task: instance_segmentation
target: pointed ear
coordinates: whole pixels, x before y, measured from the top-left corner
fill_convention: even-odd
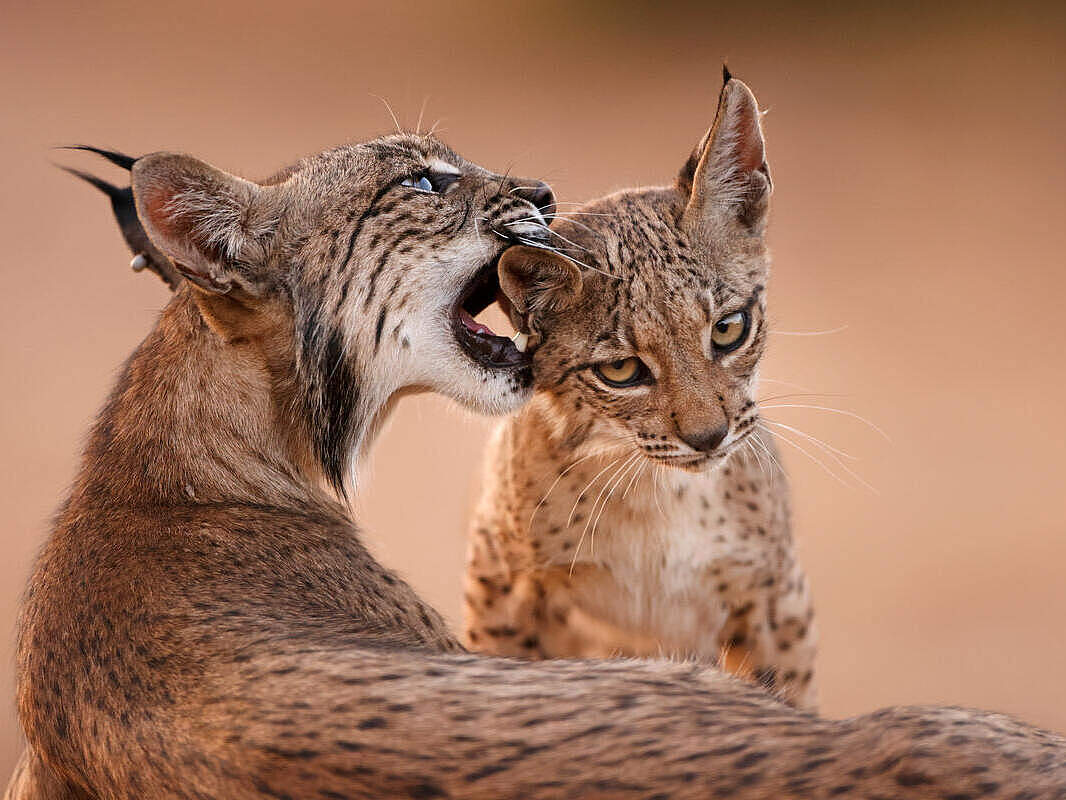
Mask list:
[[[216,169],[190,156],[168,153],[156,153],[138,159],[132,167],[132,185],[137,214],[152,242],[171,260],[182,275],[205,291],[222,294],[234,291],[253,297],[261,293],[260,278],[255,269],[263,261],[264,243],[276,224],[258,203],[261,188],[255,184]]]
[[[558,254],[537,248],[519,245],[509,248],[500,258],[498,272],[501,289],[510,300],[516,312],[524,317],[565,310],[577,299],[581,291],[581,276],[579,268],[572,262]],[[512,320],[517,326],[520,321]]]
[[[688,199],[683,219],[687,225],[698,228],[739,224],[752,235],[761,235],[764,230],[772,184],[766,161],[760,114],[755,96],[746,85],[724,71],[725,82],[721,91],[715,121],[680,173],[677,187]]]

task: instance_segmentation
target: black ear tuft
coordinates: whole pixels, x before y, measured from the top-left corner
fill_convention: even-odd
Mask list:
[[[92,146],[91,145],[74,145],[62,146],[55,149],[64,149],[88,151],[94,153],[103,157],[112,163],[124,169],[130,170],[137,159],[121,153]]]
[[[93,186],[110,197],[114,201],[116,197],[121,194],[122,190],[106,181],[86,172],[73,168],[61,165],[57,165],[60,169],[81,179]]]
[[[723,86],[729,82],[733,77],[726,63],[724,61],[722,67],[723,82]]]

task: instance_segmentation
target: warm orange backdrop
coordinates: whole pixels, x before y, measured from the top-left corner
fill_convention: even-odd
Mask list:
[[[711,120],[723,57],[771,110],[765,124],[776,191],[771,235],[777,262],[770,297],[779,331],[847,330],[818,337],[775,336],[765,374],[830,396],[816,401],[859,412],[888,431],[891,444],[848,417],[800,409],[770,413],[859,457],[853,468],[878,491],[843,486],[785,445],[794,485],[796,527],[814,587],[823,637],[820,665],[825,712],[837,716],[899,702],[961,703],[1001,709],[1066,732],[1066,542],[1065,417],[1066,161],[1066,13],[1061,3],[853,4],[740,3],[498,2],[489,3],[231,2],[192,0],[171,11],[159,3],[5,3],[0,24],[0,127],[3,312],[0,316],[0,511],[0,784],[5,780],[18,748],[13,722],[11,648],[17,601],[36,548],[74,470],[79,444],[121,361],[149,328],[167,293],[153,277],[133,275],[102,196],[47,165],[50,158],[85,166],[88,157],[49,152],[48,146],[81,140],[128,150],[184,149],[248,176],[263,176],[299,155],[392,126],[375,94],[388,98],[404,124],[413,126],[425,98],[427,122],[443,117],[444,137],[467,156],[496,169],[546,177],[566,200],[586,199],[623,186],[668,180]],[[375,551],[456,621],[465,523],[488,423],[426,398],[404,403],[366,468],[361,516]],[[773,383],[764,394],[799,391]]]

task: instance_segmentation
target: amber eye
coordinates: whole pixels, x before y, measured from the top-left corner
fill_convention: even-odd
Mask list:
[[[632,386],[645,381],[649,374],[648,369],[641,360],[635,357],[631,357],[610,362],[606,362],[595,366],[594,370],[600,379],[609,385],[617,387],[623,387]]]
[[[728,352],[740,346],[747,335],[749,326],[749,317],[747,311],[738,311],[724,317],[715,323],[712,330],[711,337],[715,349],[721,352]]]

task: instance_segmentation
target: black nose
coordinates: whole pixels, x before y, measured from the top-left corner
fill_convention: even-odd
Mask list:
[[[514,194],[534,204],[546,218],[554,211],[555,201],[554,194],[550,186],[543,181],[523,180],[514,190]]]
[[[724,424],[718,427],[704,430],[681,436],[683,441],[695,450],[703,452],[711,452],[721,444],[728,434],[728,425]]]

